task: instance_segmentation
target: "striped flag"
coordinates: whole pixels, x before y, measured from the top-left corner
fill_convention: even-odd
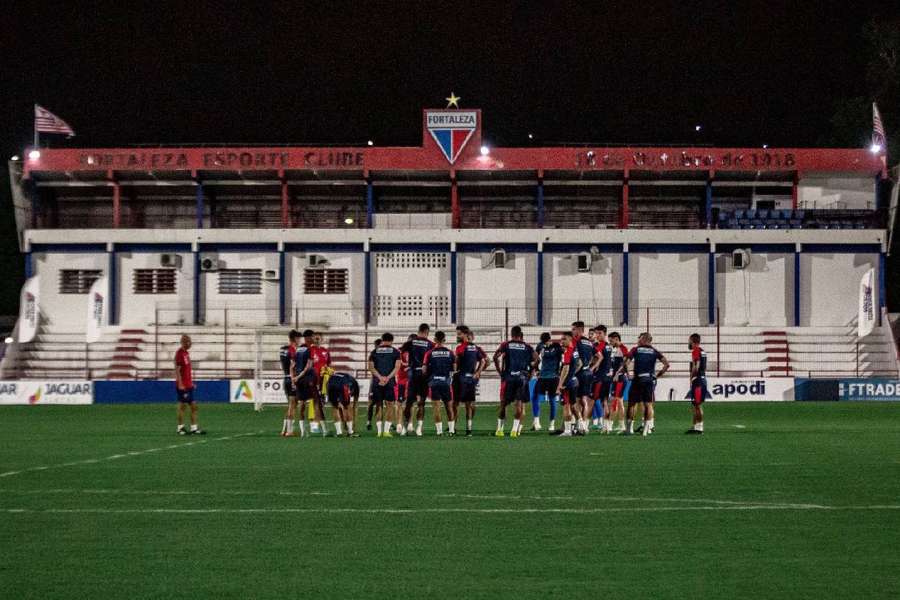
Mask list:
[[[885,148],[886,142],[886,137],[884,128],[880,113],[877,107],[877,104],[873,102],[873,125],[872,142],[873,146],[877,146],[882,149]]]
[[[71,137],[75,135],[74,130],[64,121],[49,111],[39,105],[35,104],[35,122],[34,126],[35,132],[65,134]]]

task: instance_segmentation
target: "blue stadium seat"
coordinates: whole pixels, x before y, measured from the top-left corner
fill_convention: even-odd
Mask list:
[[[748,217],[745,216],[746,211],[742,209],[737,209],[735,210],[734,211],[734,218],[740,221],[741,220]]]

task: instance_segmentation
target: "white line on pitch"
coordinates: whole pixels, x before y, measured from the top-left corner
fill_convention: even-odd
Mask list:
[[[573,514],[655,512],[728,511],[784,511],[807,510],[825,511],[900,510],[900,505],[825,506],[821,505],[761,505],[749,504],[732,506],[654,507],[593,508],[460,508],[456,507],[442,508],[413,508],[409,509],[397,508],[216,508],[181,509],[174,508],[128,509],[83,508],[56,508],[42,509],[8,508],[0,509],[0,513],[13,514],[27,513],[46,514],[302,514],[306,513],[327,514],[437,514],[458,513],[481,514]]]
[[[0,478],[10,477],[16,475],[24,473],[41,471],[51,469],[90,464],[94,464],[103,461],[115,460],[131,456],[137,456],[169,449],[175,449],[183,447],[203,444],[213,441],[224,441],[264,433],[264,430],[245,433],[178,444],[172,444],[167,446],[137,451],[130,451],[125,454],[114,454],[106,457],[98,458],[94,458],[68,462],[54,465],[32,467],[16,471],[11,471],[0,473]]]

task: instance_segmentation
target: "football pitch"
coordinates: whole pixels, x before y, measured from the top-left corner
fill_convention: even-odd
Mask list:
[[[648,438],[597,435],[566,439],[526,432],[520,439],[494,439],[495,407],[479,406],[475,437],[440,437],[377,439],[359,418],[360,439],[280,438],[281,408],[255,413],[250,406],[202,405],[201,420],[207,436],[175,436],[175,405],[110,405],[83,407],[0,407],[0,586],[3,598],[286,598],[290,597],[475,598],[900,598],[900,403],[783,403],[707,404],[705,436],[684,436],[690,420],[687,403],[661,403],[657,409],[657,432]]]

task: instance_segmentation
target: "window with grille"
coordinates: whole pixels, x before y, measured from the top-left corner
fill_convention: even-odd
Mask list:
[[[88,294],[92,285],[102,274],[102,270],[59,270],[59,292],[62,294]]]
[[[414,316],[418,317],[423,315],[423,297],[419,295],[415,296],[398,296],[396,304],[396,315],[401,317],[406,316]]]
[[[133,273],[133,290],[135,294],[176,294],[176,269],[172,268],[150,268],[148,269],[135,269]]]
[[[392,301],[393,300],[391,296],[381,295],[376,295],[374,299],[374,306],[375,316],[380,317],[386,317],[393,316]]]
[[[250,295],[257,294],[261,294],[262,278],[262,269],[220,269],[218,272],[218,294]]]
[[[304,272],[304,293],[309,294],[344,294],[348,293],[348,269],[335,269],[307,268]]]
[[[429,296],[429,315],[446,316],[449,314],[449,300],[448,296]]]
[[[376,253],[376,268],[447,268],[447,254],[438,252],[429,253],[429,252],[416,253],[412,252],[392,252],[388,253]]]

